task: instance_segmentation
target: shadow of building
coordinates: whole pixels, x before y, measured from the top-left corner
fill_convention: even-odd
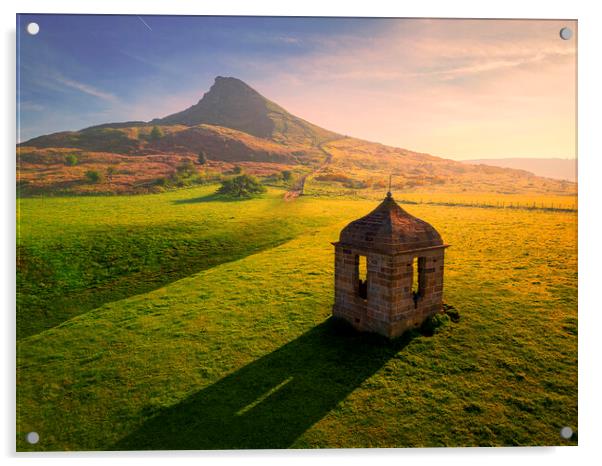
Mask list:
[[[410,341],[412,334],[390,341],[375,335],[358,333],[336,320],[330,319],[273,352],[251,363],[175,405],[157,412],[135,431],[112,446],[111,450],[183,450],[288,448],[304,432],[328,413]]]

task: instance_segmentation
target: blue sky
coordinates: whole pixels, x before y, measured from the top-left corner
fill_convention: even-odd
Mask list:
[[[315,35],[337,37],[349,31],[369,33],[371,24],[356,20],[334,20],[306,21],[293,19],[219,17],[109,16],[65,15],[21,15],[19,32],[20,100],[22,108],[21,140],[44,133],[67,129],[79,129],[88,125],[109,121],[153,118],[195,103],[210,86],[217,75],[234,76],[252,83],[263,78],[262,62],[272,66],[284,59],[310,54],[320,47],[320,42],[315,40]],[[33,37],[24,32],[25,25],[33,21],[40,23],[40,33]]]
[[[512,156],[574,156],[575,42],[559,41],[557,30],[567,22],[535,21],[479,21],[307,18],[130,16],[44,15],[20,15],[18,19],[18,85],[20,140],[61,130],[74,130],[105,122],[152,119],[180,110],[196,103],[218,75],[238,77],[294,114],[335,131],[383,143],[460,159]],[[27,23],[34,21],[40,24],[40,33],[32,37],[25,32]]]

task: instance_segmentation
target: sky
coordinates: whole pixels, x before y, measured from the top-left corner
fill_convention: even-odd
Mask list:
[[[76,130],[100,123],[151,119],[177,112],[195,103],[208,91],[216,76],[235,76],[290,112],[320,126],[350,136],[457,160],[513,157],[576,158],[576,21],[540,20],[459,20],[425,19],[141,16],[59,15],[26,15],[17,18],[17,59],[18,141],[25,141],[36,136],[64,130]],[[37,21],[41,29],[37,35],[27,35],[26,24]],[[575,32],[571,40],[561,40],[559,30],[568,26]]]

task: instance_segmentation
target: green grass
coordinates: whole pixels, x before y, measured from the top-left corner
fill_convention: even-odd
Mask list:
[[[214,233],[252,235],[248,242],[265,246],[224,257],[216,264],[188,271],[187,276],[155,290],[104,304],[18,342],[17,443],[18,450],[182,449],[535,445],[577,444],[577,437],[563,441],[558,432],[565,425],[577,430],[577,291],[576,214],[568,213],[414,205],[406,209],[433,224],[451,246],[446,253],[445,300],[459,310],[461,321],[440,326],[431,338],[414,333],[392,342],[339,329],[329,319],[333,297],[333,242],[345,224],[374,208],[374,201],[303,197],[285,204],[274,191],[263,199],[241,202],[174,202],[204,194],[184,191],[153,196],[93,199],[30,199],[21,201],[22,247],[37,245],[37,252],[97,229],[108,232],[130,227],[138,239],[161,224],[168,243],[186,237],[175,225],[200,225],[188,232],[190,243],[175,258]],[[37,446],[24,443],[24,433],[38,431],[41,439]],[[134,241],[120,245],[126,255]]]
[[[18,294],[17,334],[19,338],[37,333],[81,313],[106,303],[151,290],[204,269],[251,254],[287,241],[303,232],[332,222],[332,212],[321,209],[308,212],[304,203],[282,203],[282,191],[274,190],[258,199],[231,201],[212,195],[218,186],[214,185],[169,193],[134,197],[90,197],[19,199],[18,266],[17,270]]]

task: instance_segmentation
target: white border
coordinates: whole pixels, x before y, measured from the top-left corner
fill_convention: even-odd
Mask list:
[[[169,457],[185,464],[216,462],[234,463],[244,459],[254,464],[279,464],[284,460],[293,464],[309,462],[323,464],[342,463],[354,465],[372,461],[401,464],[408,463],[462,465],[543,463],[547,465],[594,464],[600,457],[599,445],[602,385],[597,355],[601,354],[602,312],[598,282],[602,277],[601,231],[602,203],[601,137],[601,109],[600,88],[602,81],[599,49],[602,44],[600,17],[595,8],[598,2],[573,0],[529,2],[523,0],[473,1],[468,0],[396,2],[383,0],[361,1],[355,0],[286,2],[278,0],[224,0],[217,2],[182,0],[91,0],[86,2],[63,0],[5,0],[0,3],[3,44],[2,89],[4,108],[0,115],[5,152],[2,156],[2,208],[4,257],[0,283],[4,306],[3,345],[4,351],[1,390],[4,416],[0,424],[3,455],[8,464],[25,464],[45,458],[48,464],[60,465],[74,461],[78,464],[103,464],[107,462],[135,464],[164,464]],[[467,17],[474,18],[558,18],[579,20],[579,134],[579,280],[579,447],[547,448],[469,449],[342,450],[302,451],[167,452],[91,453],[20,455],[14,453],[15,390],[14,307],[15,272],[14,265],[15,218],[14,159],[15,128],[15,17],[15,13],[196,14],[319,16]]]

